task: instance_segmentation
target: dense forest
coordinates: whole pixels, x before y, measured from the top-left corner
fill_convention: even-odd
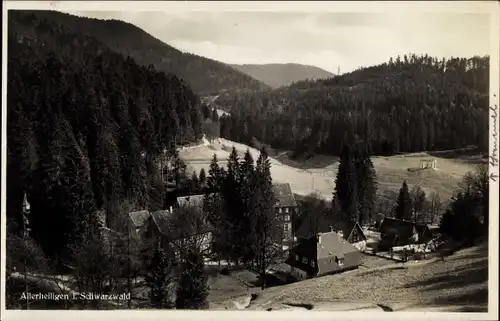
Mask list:
[[[152,65],[159,71],[174,74],[183,79],[192,89],[196,93],[202,95],[216,94],[226,91],[251,91],[269,88],[268,86],[241,72],[223,63],[196,55],[182,52],[155,38],[138,27],[126,22],[115,20],[104,20],[80,17],[55,11],[11,11],[9,13],[9,23],[22,35],[33,33],[33,19],[41,19],[56,22],[63,28],[79,34],[85,34],[106,44],[112,50],[121,54],[125,57],[129,56],[134,59],[137,64],[145,66]]]
[[[361,68],[353,72],[322,80],[297,82],[291,86],[270,91],[221,95],[216,102],[221,108],[231,112],[231,116],[220,119],[220,131],[222,137],[241,142],[249,143],[256,140],[270,145],[275,148],[292,150],[299,154],[317,153],[339,155],[343,147],[358,142],[366,142],[375,154],[390,155],[396,153],[454,149],[472,145],[479,146],[483,151],[487,150],[488,132],[489,57],[438,59],[427,56],[408,55],[373,67]]]
[[[163,207],[165,188],[158,169],[159,160],[167,150],[167,155],[174,154],[174,144],[194,141],[201,138],[202,116],[198,98],[185,83],[175,76],[156,71],[153,67],[138,66],[131,57],[125,58],[94,38],[74,32],[49,20],[39,19],[34,15],[13,13],[9,18],[8,59],[8,111],[7,147],[8,153],[7,184],[7,216],[11,221],[11,227],[22,223],[21,205],[25,191],[31,204],[30,225],[32,235],[49,256],[63,256],[72,236],[78,234],[79,223],[99,210],[104,211],[108,227],[119,230],[125,226],[119,219],[125,199],[131,205],[129,210],[148,208],[152,210]],[[20,21],[32,28],[17,28]]]

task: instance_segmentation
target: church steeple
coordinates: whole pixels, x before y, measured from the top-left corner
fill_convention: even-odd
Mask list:
[[[23,226],[24,234],[26,237],[28,236],[30,231],[29,222],[30,204],[27,199],[26,193],[24,193],[23,206],[22,212],[23,218]]]
[[[24,193],[23,206],[23,213],[25,213],[30,211],[30,204],[27,199],[26,193]]]

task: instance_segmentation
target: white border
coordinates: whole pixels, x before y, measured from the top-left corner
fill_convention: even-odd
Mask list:
[[[2,53],[2,169],[1,194],[1,235],[6,236],[5,216],[6,212],[6,184],[5,180],[6,170],[6,93],[7,59],[6,40],[7,34],[7,9],[48,9],[63,11],[112,11],[118,8],[122,11],[158,11],[163,9],[171,12],[208,11],[276,11],[299,12],[395,12],[407,11],[455,13],[481,13],[490,14],[491,19],[490,40],[491,49],[490,56],[490,105],[499,104],[499,25],[499,4],[495,1],[474,1],[450,2],[446,1],[384,2],[380,1],[352,2],[283,1],[265,2],[250,1],[246,2],[172,1],[161,2],[143,1],[60,1],[2,1],[3,30]],[[362,320],[366,317],[373,320],[380,319],[417,320],[493,320],[498,317],[498,183],[490,182],[489,293],[489,313],[441,313],[395,312],[388,314],[384,312],[276,312],[271,314],[267,312],[241,311],[222,312],[210,311],[130,311],[5,311],[5,304],[5,237],[1,237],[1,247],[0,306],[2,320],[23,319],[51,320],[60,317],[64,319],[88,319],[108,317],[125,320],[134,319],[152,320],[166,317],[170,320],[226,320],[239,319],[254,320],[268,318],[291,320],[301,320],[310,318],[316,320],[332,320],[333,318],[343,320]],[[498,173],[498,167],[490,168],[490,172]],[[493,146],[490,138],[490,151]],[[490,129],[493,124],[490,118]]]

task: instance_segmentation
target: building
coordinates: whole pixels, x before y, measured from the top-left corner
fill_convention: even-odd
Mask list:
[[[320,213],[306,216],[294,235],[298,239],[307,239],[319,233],[335,232],[360,251],[365,251],[367,239],[359,223],[355,222],[340,222],[336,221],[332,218]]]
[[[202,220],[187,220],[181,232],[174,220],[176,219],[174,213],[186,208],[194,208],[198,210],[202,208],[204,195],[194,195],[192,196],[177,197],[175,208],[170,207],[170,209],[154,211],[143,210],[129,213],[129,218],[130,224],[129,229],[129,233],[137,238],[143,244],[150,245],[159,241],[165,249],[169,245],[174,245],[174,249],[178,249],[189,243],[197,245],[203,252],[208,253],[211,247],[212,236],[211,225]]]
[[[361,252],[348,242],[336,232],[329,232],[325,233],[320,233],[313,237],[306,239],[301,239],[298,245],[292,248],[289,252],[289,256],[285,263],[291,267],[291,276],[296,279],[300,280],[325,275],[356,268],[361,264]]]
[[[281,222],[283,230],[283,242],[293,242],[292,217],[293,213],[298,213],[298,208],[297,203],[293,194],[290,184],[285,183],[283,184],[273,184],[273,190],[276,202],[274,206],[277,215]]]
[[[433,237],[432,233],[428,226],[424,224],[419,224],[408,221],[385,217],[379,229],[381,237],[379,248],[382,250],[387,250],[393,247],[414,244],[422,244],[430,241]]]

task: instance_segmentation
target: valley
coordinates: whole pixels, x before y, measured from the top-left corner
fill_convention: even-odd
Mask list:
[[[433,192],[438,192],[443,200],[448,200],[453,194],[457,185],[466,173],[474,170],[476,165],[487,162],[479,155],[456,156],[456,158],[433,156],[437,153],[412,153],[414,154],[392,156],[388,157],[379,156],[371,157],[376,171],[380,195],[394,198],[404,180],[411,186],[418,184],[429,195]],[[299,161],[291,160],[287,152],[276,152],[270,157],[273,182],[280,183],[290,183],[294,193],[303,196],[315,193],[326,199],[331,200],[338,164],[338,157],[316,156],[305,161]],[[224,166],[233,146],[235,147],[241,159],[248,148],[254,159],[258,159],[259,151],[247,145],[220,138],[210,142],[206,141],[201,145],[179,150],[179,155],[188,166],[187,173],[198,172],[203,168],[207,171],[214,153],[216,154],[220,165]],[[409,171],[408,169],[419,168],[421,159],[435,159],[437,163],[437,170],[428,169],[417,171]]]

